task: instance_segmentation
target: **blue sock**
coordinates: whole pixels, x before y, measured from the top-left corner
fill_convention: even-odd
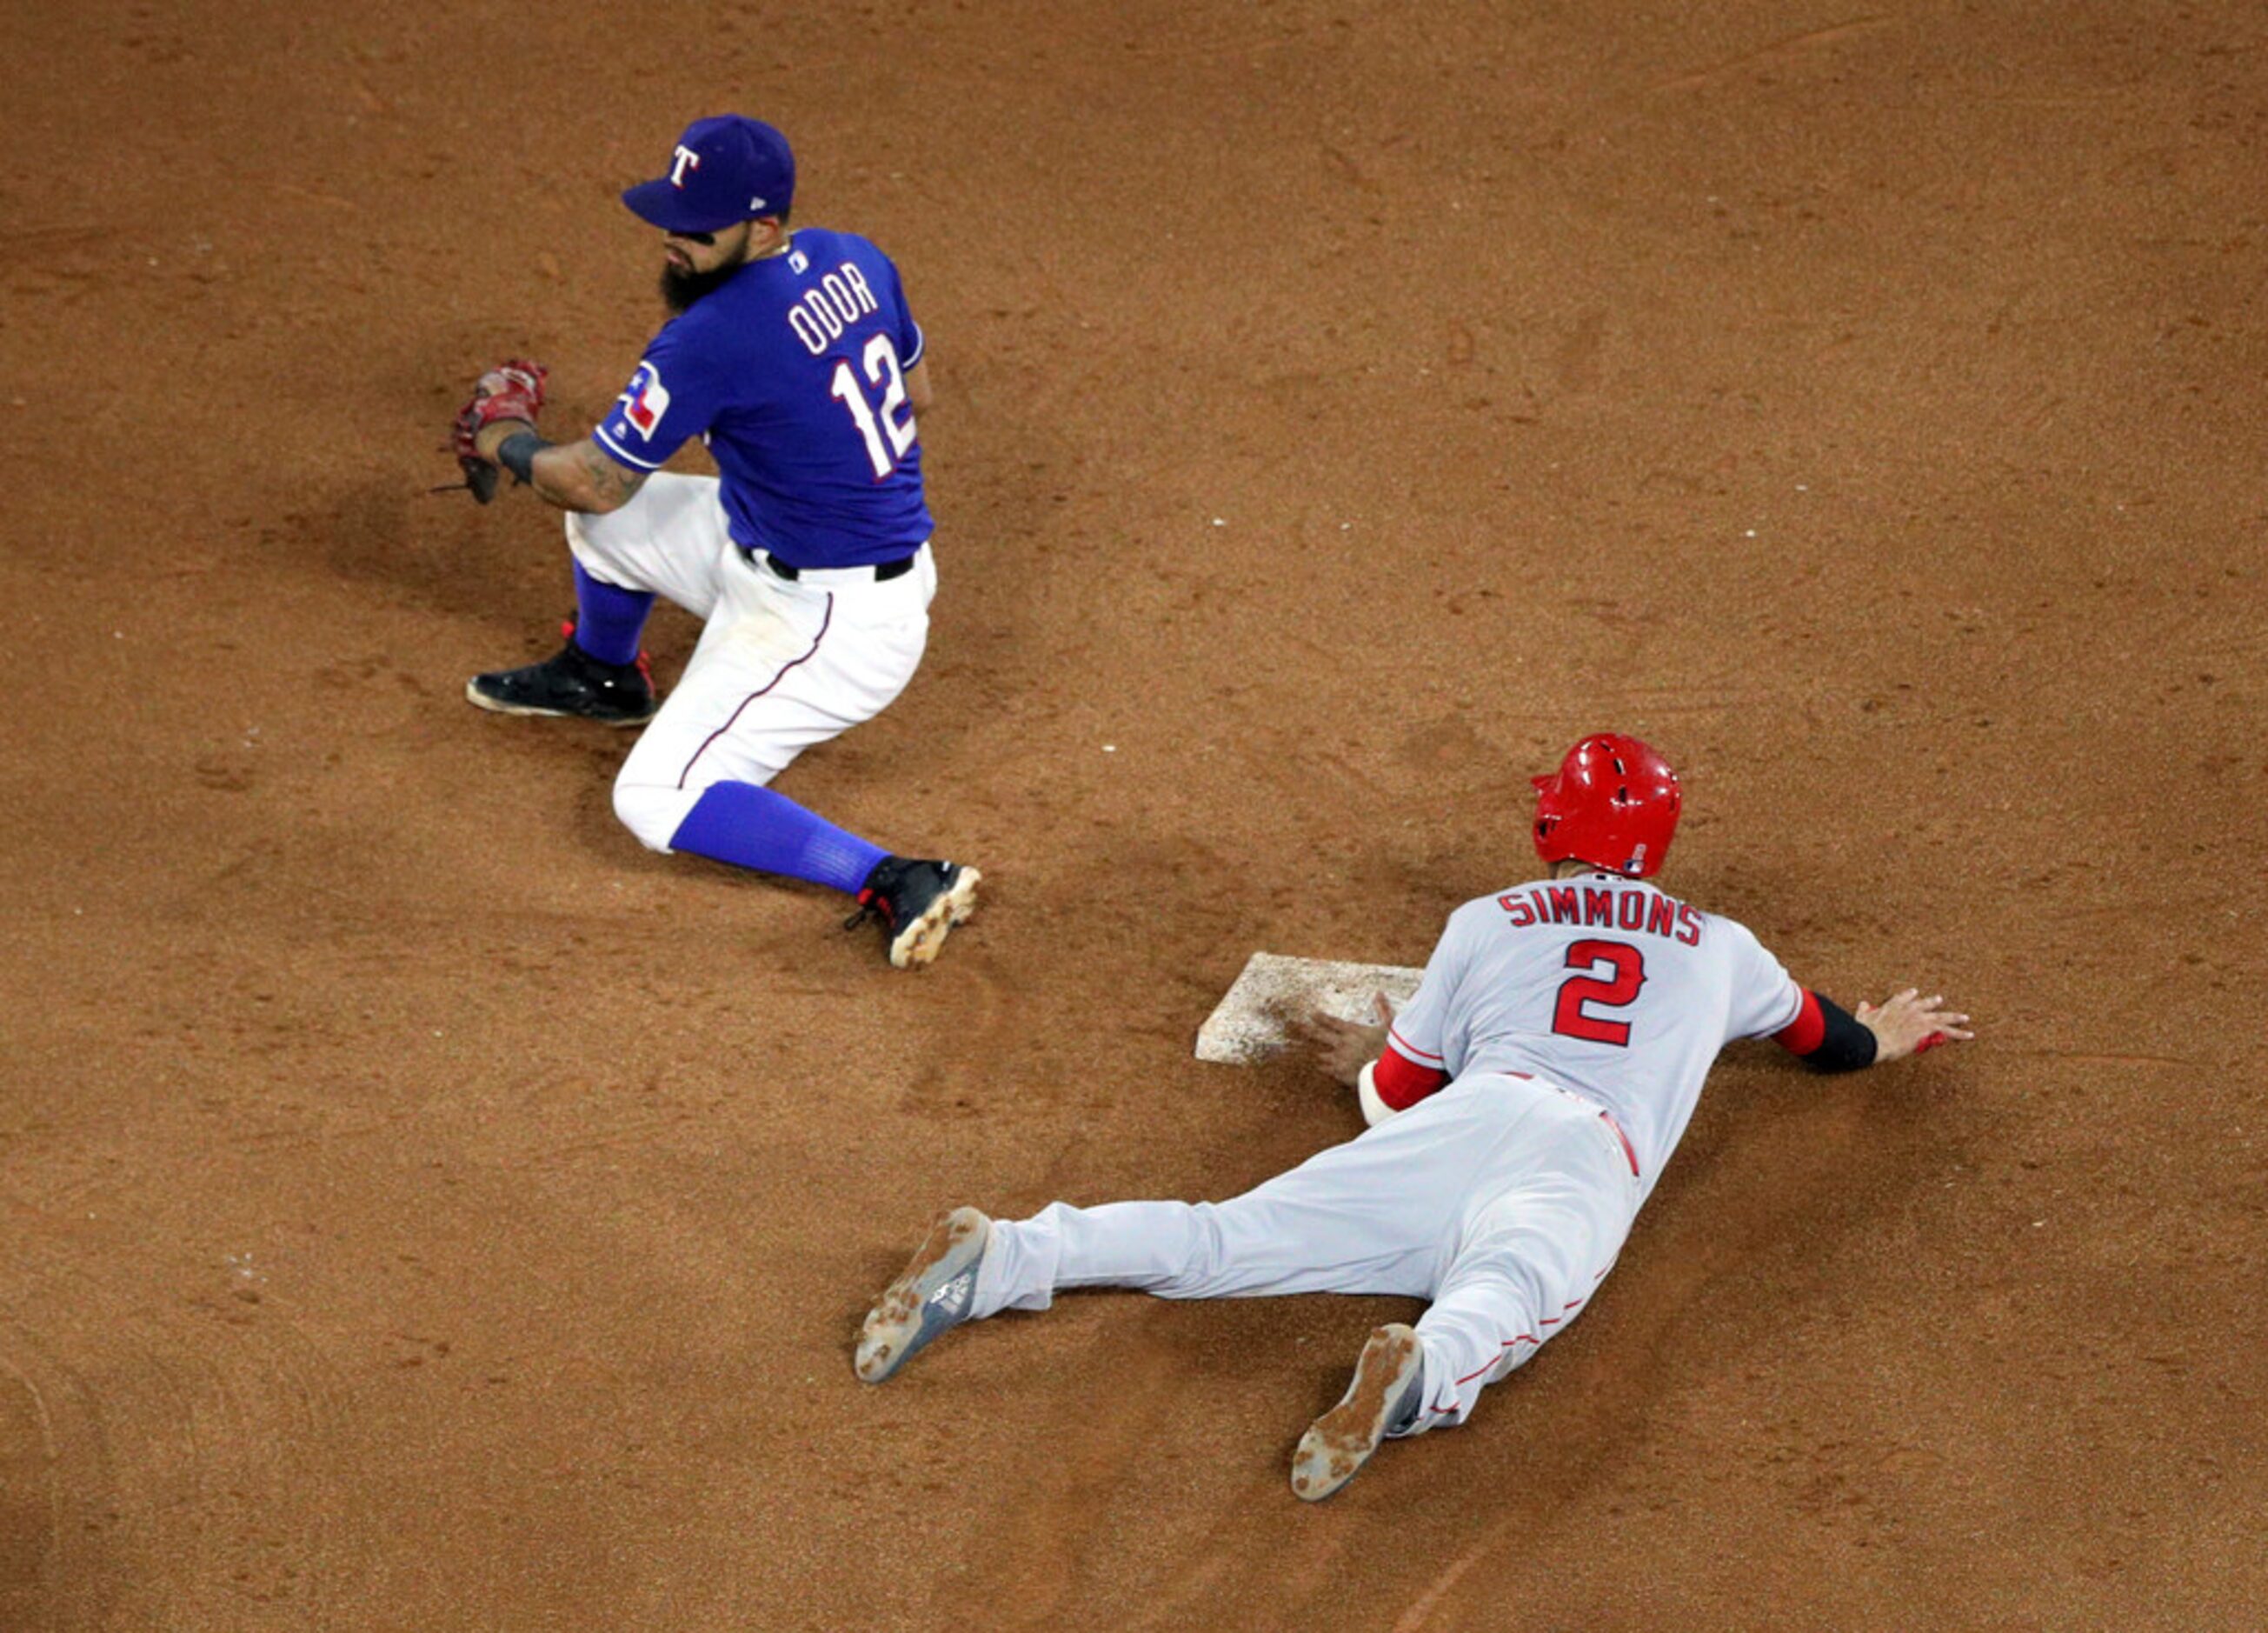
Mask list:
[[[855,895],[887,852],[841,829],[769,787],[738,782],[718,782],[704,789],[670,840],[670,847],[749,868],[804,879]]]
[[[637,661],[644,626],[655,598],[652,593],[629,590],[593,578],[578,560],[572,563],[578,606],[574,641],[587,654],[608,664],[627,665]]]

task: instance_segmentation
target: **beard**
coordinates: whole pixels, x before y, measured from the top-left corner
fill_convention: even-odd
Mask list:
[[[673,314],[681,314],[694,304],[730,280],[746,262],[746,247],[744,243],[738,255],[706,272],[681,270],[665,259],[659,278],[659,290],[666,307]]]

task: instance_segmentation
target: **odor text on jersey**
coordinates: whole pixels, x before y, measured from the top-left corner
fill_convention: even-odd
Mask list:
[[[845,260],[836,270],[821,275],[816,286],[806,291],[786,312],[789,325],[806,349],[814,357],[822,356],[830,342],[840,338],[849,325],[878,310],[878,302],[864,274],[853,262]]]

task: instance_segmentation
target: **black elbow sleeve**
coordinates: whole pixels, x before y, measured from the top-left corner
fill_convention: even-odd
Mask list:
[[[1874,1032],[1831,1000],[1815,993],[1824,1023],[1823,1036],[1818,1046],[1802,1058],[1815,1069],[1824,1072],[1843,1072],[1869,1068],[1876,1058],[1877,1042]]]

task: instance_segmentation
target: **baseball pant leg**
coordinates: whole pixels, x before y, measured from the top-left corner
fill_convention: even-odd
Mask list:
[[[715,605],[687,669],[622,767],[615,788],[615,813],[648,847],[663,852],[703,791],[718,781],[767,785],[800,753],[880,713],[909,683],[924,651],[935,567],[925,546],[915,572],[882,583],[814,573],[811,582],[785,580],[744,557],[725,537],[714,573]]]
[[[1489,1149],[1496,1105],[1459,1085],[1230,1201],[1218,1204],[1171,1201],[1119,1202],[1086,1209],[1057,1201],[1024,1222],[997,1222],[978,1275],[973,1313],[983,1317],[1007,1308],[1045,1310],[1057,1289],[1119,1286],[1174,1299],[1319,1293],[1425,1295],[1432,1290],[1473,1171]]]
[[[570,551],[592,577],[626,590],[656,592],[698,617],[709,618],[718,603],[722,557],[731,546],[718,479],[664,473],[652,475],[622,508],[604,515],[569,513],[564,521]]]
[[[1594,1110],[1571,1101],[1546,1107],[1493,1160],[1476,1187],[1430,1307],[1416,1324],[1425,1362],[1425,1406],[1413,1431],[1462,1423],[1469,1416],[1484,1386],[1511,1373],[1576,1317],[1611,1267],[1633,1223],[1641,1193],[1620,1140]]]

